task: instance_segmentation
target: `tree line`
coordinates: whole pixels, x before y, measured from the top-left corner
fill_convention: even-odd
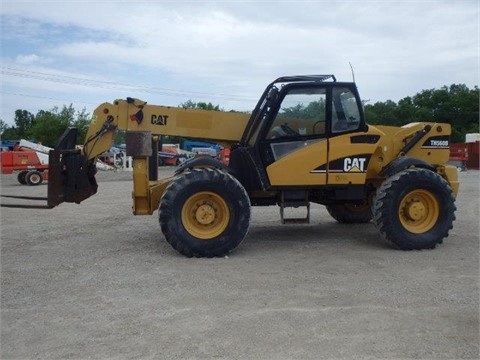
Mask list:
[[[396,103],[390,100],[383,102],[378,102],[372,105],[368,104],[364,105],[366,122],[373,125],[378,124],[401,126],[411,122],[433,121],[450,123],[452,126],[451,142],[464,142],[466,133],[479,133],[479,89],[476,85],[472,90],[463,84],[453,84],[449,86],[444,86],[438,89],[423,90],[412,97],[405,97]]]
[[[41,143],[46,146],[54,147],[62,134],[69,127],[77,127],[79,136],[77,140],[82,143],[91,120],[90,114],[84,109],[77,112],[71,104],[68,106],[63,105],[62,109],[55,107],[50,110],[39,110],[35,116],[26,110],[19,109],[15,111],[14,121],[15,125],[9,126],[0,118],[0,132],[2,140],[10,140],[29,139]]]
[[[74,127],[78,128],[77,144],[83,144],[87,130],[92,118],[91,114],[87,113],[85,108],[80,111],[76,111],[71,103],[69,106],[64,105],[61,109],[55,107],[50,110],[41,110],[35,115],[26,110],[19,109],[15,111],[14,118],[14,125],[9,126],[0,118],[0,140],[13,140],[28,139],[39,142],[48,147],[54,147],[62,134],[69,127]],[[203,102],[195,102],[188,100],[178,106],[187,109],[198,109],[207,110],[224,111],[219,105]],[[125,143],[125,138],[124,132],[119,131],[115,139],[115,143]]]
[[[439,89],[423,90],[412,97],[408,96],[396,102],[390,100],[364,105],[365,115],[367,123],[374,125],[379,124],[397,126],[401,126],[410,122],[425,121],[446,122],[452,124],[452,142],[465,142],[465,133],[479,133],[479,89],[476,85],[472,90],[463,84],[453,84]],[[49,111],[41,110],[35,115],[25,110],[19,109],[15,111],[14,126],[9,126],[0,118],[0,134],[2,140],[15,140],[23,138],[37,141],[47,146],[53,147],[66,128],[73,126],[78,128],[79,134],[77,141],[82,144],[92,116],[83,109],[77,112],[71,104],[61,108],[55,107]],[[218,106],[208,103],[189,100],[178,106],[184,108],[225,111]],[[121,135],[117,142],[121,142]]]

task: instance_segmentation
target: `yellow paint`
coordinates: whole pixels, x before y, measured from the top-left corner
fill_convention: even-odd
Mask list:
[[[311,143],[300,148],[270,164],[266,169],[271,186],[306,186],[358,184],[371,183],[377,186],[384,180],[377,175],[385,166],[399,156],[402,148],[414,134],[428,124],[432,127],[431,131],[408,152],[407,156],[423,160],[437,167],[439,173],[449,181],[455,195],[458,191],[458,176],[456,168],[445,166],[449,156],[449,150],[440,148],[423,148],[423,144],[428,137],[450,135],[451,127],[447,124],[425,123],[414,123],[402,127],[382,126],[369,126],[368,132],[341,135]],[[166,135],[209,140],[224,144],[231,144],[240,141],[249,118],[250,114],[185,109],[181,108],[150,105],[137,99],[130,103],[124,100],[101,104],[95,111],[87,134],[83,152],[90,160],[110,149],[117,129],[129,131],[149,131],[154,136]],[[157,210],[162,194],[173,178],[151,182],[148,178],[148,158],[134,158],[134,166],[133,213],[138,214],[150,214]],[[381,139],[375,144],[352,144],[351,137],[360,135],[378,135]],[[198,207],[207,220],[211,209],[217,209],[215,214],[226,212],[220,199],[213,199],[214,206],[204,208]],[[421,205],[425,208],[435,205],[424,195],[420,204],[415,206],[417,212],[422,212]],[[189,229],[193,232],[198,231],[199,215],[194,222],[190,217]],[[213,228],[199,235],[210,239],[217,231]],[[138,123],[130,118],[141,110],[144,119]],[[339,159],[335,173],[327,167]],[[368,165],[363,166],[363,158],[371,154]],[[412,211],[408,219],[418,221]],[[421,231],[430,225],[424,225]]]
[[[93,158],[110,149],[116,130],[109,130],[97,139],[95,136],[109,118],[113,120],[112,124],[119,129],[129,131],[149,131],[154,135],[160,135],[181,136],[189,138],[205,139],[223,143],[229,143],[238,142],[241,138],[249,118],[251,114],[229,112],[198,110],[152,105],[147,104],[136,98],[133,103],[129,103],[125,100],[116,100],[112,103],[103,103],[94,111],[93,119],[87,133],[86,139],[95,139],[86,145],[84,152],[88,158]],[[131,120],[131,116],[139,111],[143,111],[143,119],[141,124]]]
[[[149,193],[150,194],[149,188],[148,169],[148,158],[144,157],[140,158],[135,158],[133,165],[134,169],[133,174],[133,213],[136,215],[140,215],[151,214]]]
[[[181,217],[183,226],[192,236],[204,240],[210,240],[222,234],[227,227],[230,220],[230,210],[226,202],[221,196],[216,193],[210,192],[198,192],[187,199],[182,208]]]
[[[314,170],[327,162],[327,140],[323,139],[320,141],[299,149],[273,163],[266,168],[271,185],[276,186],[286,186],[293,185],[297,186],[304,185],[324,185],[328,176],[323,172],[314,172]]]
[[[426,190],[421,189],[417,189],[407,194],[402,200],[399,207],[398,214],[401,223],[404,228],[410,232],[417,234],[425,233],[432,229],[438,220],[440,213],[440,206],[434,194]]]

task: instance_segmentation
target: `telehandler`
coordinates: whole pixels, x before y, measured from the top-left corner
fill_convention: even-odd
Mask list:
[[[282,223],[309,222],[311,202],[325,205],[330,215],[340,223],[366,223],[372,220],[384,239],[403,250],[434,248],[446,238],[455,218],[455,199],[459,186],[457,167],[448,165],[450,125],[443,123],[413,123],[400,127],[367,125],[356,84],[352,82],[337,82],[333,75],[309,75],[278,78],[268,85],[251,114],[196,110],[150,105],[138,99],[130,98],[100,105],[95,111],[82,149],[76,149],[76,128],[67,129],[50,155],[47,207],[52,208],[63,202],[79,203],[96,193],[95,158],[110,148],[117,130],[126,130],[127,155],[133,156],[133,214],[138,215],[151,214],[158,209],[160,227],[167,241],[180,253],[189,257],[208,257],[223,256],[237,247],[247,234],[250,218],[250,206],[278,205]],[[228,166],[211,157],[194,158],[180,164],[171,178],[158,179],[158,149],[162,134],[213,141],[231,148],[230,161]],[[290,208],[299,208],[305,216],[292,218]]]

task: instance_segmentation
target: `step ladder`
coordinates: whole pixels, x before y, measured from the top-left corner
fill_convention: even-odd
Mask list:
[[[308,191],[281,191],[280,208],[280,215],[282,224],[293,224],[310,223],[310,202],[308,198]],[[288,217],[286,215],[285,209],[292,208],[298,209],[301,208],[305,208],[306,214],[302,217],[297,216],[293,217],[291,213],[290,217]],[[293,212],[297,213],[301,210],[296,210]],[[294,211],[289,211],[290,213]]]

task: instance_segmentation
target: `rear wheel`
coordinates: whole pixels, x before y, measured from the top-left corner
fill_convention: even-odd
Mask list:
[[[26,180],[26,176],[28,172],[29,171],[22,171],[17,175],[17,179],[20,184],[25,185],[27,184]]]
[[[159,221],[163,234],[172,247],[184,255],[190,257],[206,257],[223,256],[238,246],[248,231],[250,215],[250,204],[248,196],[242,185],[232,176],[217,169],[207,168],[193,170],[182,174],[175,179],[166,189],[159,206]]]
[[[43,178],[41,173],[39,171],[34,170],[34,171],[28,171],[25,177],[26,184],[33,186],[35,185],[39,185],[43,182]]]
[[[341,223],[347,223],[351,224],[356,223],[367,223],[371,221],[372,217],[371,204],[367,201],[361,203],[355,203],[335,204],[327,205],[326,208],[330,215],[336,220]]]
[[[444,238],[448,236],[448,232],[452,228],[456,209],[451,189],[448,183],[437,173],[424,169],[414,168],[402,171],[387,179],[378,189],[373,209],[374,223],[379,230],[383,238],[404,250],[423,249],[433,248],[438,244],[442,243]]]

